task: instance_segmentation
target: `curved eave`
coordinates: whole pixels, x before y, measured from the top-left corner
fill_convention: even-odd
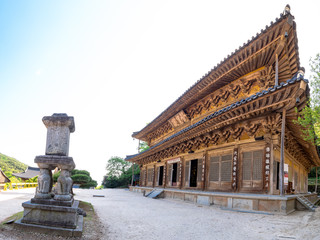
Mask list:
[[[275,23],[271,22],[270,26],[266,26],[266,28],[259,33],[246,43],[218,64],[192,86],[165,110],[149,124],[141,130],[132,134],[132,137],[146,141],[147,139],[147,135],[166,122],[170,118],[174,116],[178,112],[191,105],[211,92],[248,73],[260,67],[264,66],[265,62],[260,61],[260,66],[256,66],[247,59],[253,58],[266,46],[260,45],[261,39],[268,39],[269,48],[277,47],[272,43],[278,43],[281,32],[286,24],[289,24],[292,31],[292,36],[289,43],[289,50],[291,50],[291,60],[287,64],[288,71],[295,72],[300,68],[296,31],[295,30],[295,23],[291,14],[286,15],[280,15],[280,19],[276,19]],[[286,73],[279,72],[279,78],[280,82],[283,73],[283,79],[291,78],[293,74],[290,76]],[[270,50],[271,55],[272,57],[273,50]],[[260,58],[255,60],[259,63]],[[242,64],[248,65],[243,68]],[[242,61],[238,62],[240,58]],[[248,51],[250,54],[247,56]],[[248,69],[245,71],[242,69]]]
[[[178,141],[184,141],[199,136],[209,129],[212,130],[216,130],[225,126],[230,125],[239,121],[247,119],[271,112],[280,111],[278,110],[284,108],[293,109],[296,105],[296,96],[301,93],[300,84],[301,80],[308,82],[300,76],[295,75],[293,78],[283,82],[279,85],[257,93],[230,105],[218,111],[213,113],[194,124],[184,129],[165,139],[144,152],[135,155],[127,156],[126,160],[139,163],[139,160],[154,154],[166,148],[179,143]],[[261,100],[265,98],[265,102]]]

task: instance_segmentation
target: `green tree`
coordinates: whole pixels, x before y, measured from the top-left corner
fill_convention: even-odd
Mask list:
[[[19,161],[14,158],[8,156],[1,153],[0,154],[0,167],[1,169],[6,175],[9,179],[13,178],[12,179],[13,182],[21,182],[21,180],[20,178],[16,178],[12,176],[12,173],[16,173],[23,172],[27,169],[27,165]]]
[[[141,141],[139,144],[139,152],[142,152],[148,150],[150,148],[147,143],[148,142]]]
[[[130,167],[130,163],[126,161],[123,158],[115,156],[113,157],[112,157],[108,160],[106,168],[107,172],[107,176],[113,177],[119,177]]]
[[[117,157],[113,157],[108,160],[107,167],[107,175],[105,175],[103,180],[102,185],[107,188],[128,187],[128,186],[131,182],[132,176],[132,166],[134,169],[134,175],[138,175],[140,173],[140,169],[138,165],[134,164],[134,165],[129,162],[125,161],[123,158]]]
[[[90,176],[89,176],[85,174],[74,174],[76,175],[72,175],[71,177],[73,181],[73,183],[78,184],[82,184],[90,182],[91,180]]]
[[[38,180],[38,176],[36,176],[27,180],[25,181],[28,183],[36,183]]]
[[[309,141],[319,146],[320,144],[320,86],[320,54],[317,54],[315,58],[310,60],[311,73],[310,80],[310,84],[311,90],[310,99],[307,105],[301,111],[297,121],[302,127],[303,136],[304,140]]]
[[[98,185],[96,181],[92,179],[89,172],[85,170],[81,170],[75,169],[71,171],[71,177],[73,181],[73,184],[80,184],[80,188],[86,188],[95,187]],[[53,182],[57,182],[57,180],[60,175],[60,171],[59,171],[53,174]]]

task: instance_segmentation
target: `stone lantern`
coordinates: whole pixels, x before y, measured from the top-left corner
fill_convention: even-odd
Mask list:
[[[82,231],[83,216],[77,213],[82,211],[78,209],[79,201],[75,201],[71,192],[72,185],[71,172],[75,167],[74,159],[68,156],[69,152],[69,147],[70,133],[75,132],[74,118],[63,113],[59,114],[56,113],[51,116],[45,116],[42,120],[47,129],[47,137],[45,155],[36,156],[34,162],[40,167],[40,174],[38,178],[38,186],[34,198],[22,204],[24,208],[24,217],[16,222],[16,223],[22,226],[37,227],[50,229],[54,229],[68,236],[77,236],[81,235]],[[52,187],[52,170],[58,167],[61,171],[54,189]]]

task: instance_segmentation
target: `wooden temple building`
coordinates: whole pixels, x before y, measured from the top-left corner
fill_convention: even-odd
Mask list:
[[[297,207],[296,195],[308,192],[308,174],[311,167],[320,165],[319,152],[312,142],[305,141],[301,136],[301,127],[294,122],[302,108],[306,105],[309,94],[308,82],[304,77],[304,69],[300,66],[296,25],[288,5],[284,12],[277,19],[246,43],[228,56],[192,86],[149,124],[138,132],[134,132],[132,136],[148,143],[150,149],[135,155],[127,156],[126,160],[141,165],[140,186],[131,187],[132,191],[147,193],[160,188],[162,196],[176,198],[197,203],[216,204],[226,208],[243,209],[253,211],[288,213],[294,211]],[[309,199],[315,195],[308,194]]]

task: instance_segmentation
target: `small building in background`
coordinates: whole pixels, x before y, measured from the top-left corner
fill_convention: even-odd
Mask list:
[[[34,167],[32,167],[28,166],[28,167],[24,172],[20,173],[12,173],[13,176],[20,178],[24,181],[29,180],[27,179],[33,178],[39,175],[40,171],[40,168]]]
[[[10,180],[1,169],[0,167],[0,184],[6,183],[10,182]]]

